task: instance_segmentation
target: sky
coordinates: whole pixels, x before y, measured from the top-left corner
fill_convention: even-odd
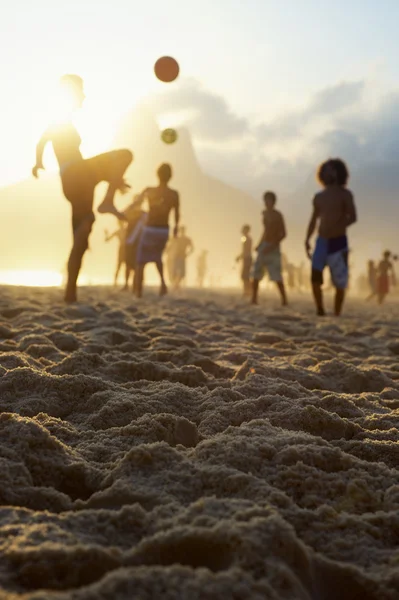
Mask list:
[[[204,169],[251,191],[258,189],[249,179],[259,183],[271,174],[263,165],[266,161],[277,177],[286,174],[284,186],[295,187],[303,176],[304,161],[310,165],[317,158],[311,153],[330,150],[324,135],[340,131],[339,143],[335,140],[335,148],[339,151],[346,130],[353,137],[354,120],[357,124],[356,136],[377,112],[377,120],[399,85],[399,50],[396,43],[399,5],[395,0],[334,0],[245,0],[148,0],[142,3],[135,0],[13,0],[3,9],[0,24],[2,98],[0,120],[0,186],[25,178],[33,165],[35,142],[54,112],[53,100],[58,77],[66,72],[77,72],[85,78],[87,101],[80,119],[84,151],[88,155],[108,148],[121,114],[143,101],[162,116],[165,111],[172,114],[170,125],[184,123],[192,133],[194,145]],[[163,54],[175,56],[182,68],[178,84],[170,84],[167,90],[153,76],[153,63]],[[240,179],[237,175],[241,165],[248,175]],[[49,155],[48,165],[55,167]]]

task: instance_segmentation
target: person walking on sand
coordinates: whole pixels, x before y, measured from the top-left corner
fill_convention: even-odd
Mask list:
[[[174,289],[178,290],[186,278],[186,265],[187,259],[194,251],[194,246],[191,238],[186,235],[186,227],[181,226],[178,232],[178,236],[174,238],[175,242],[174,246],[173,257],[174,264],[173,269],[173,283]]]
[[[236,263],[242,262],[241,273],[241,279],[243,283],[243,296],[249,296],[251,292],[251,283],[250,278],[253,259],[252,258],[252,250],[253,242],[251,234],[251,229],[249,225],[244,225],[241,230],[242,238],[241,236],[242,247],[240,255],[236,259]]]
[[[394,285],[396,284],[396,277],[394,267],[391,261],[391,252],[387,250],[384,252],[383,257],[378,266],[377,287],[378,303],[382,305],[384,301],[390,290],[390,282]]]
[[[348,283],[349,270],[348,265],[348,257],[349,251],[347,235],[347,228],[356,222],[357,218],[356,210],[352,192],[346,188],[349,175],[348,169],[343,161],[337,158],[328,160],[319,166],[318,179],[324,189],[315,195],[313,202],[313,212],[308,226],[305,244],[306,253],[312,262],[312,287],[318,316],[325,316],[322,287],[323,283],[323,272],[326,266],[329,266],[333,284],[336,290],[335,295],[334,313],[338,317],[341,313]],[[313,254],[311,253],[310,240],[316,228],[318,222],[319,223],[317,240]]]
[[[114,277],[114,286],[116,287],[118,283],[118,277],[121,269],[124,264],[126,267],[126,255],[125,251],[126,241],[126,235],[127,227],[124,221],[119,221],[119,228],[111,234],[106,230],[104,231],[106,243],[114,239],[118,239],[118,247],[117,262],[116,269]],[[122,289],[127,289],[128,285],[128,280],[126,270],[125,273],[125,287]]]
[[[207,271],[207,263],[208,251],[206,250],[202,250],[197,259],[197,284],[199,288],[203,288],[204,286],[204,281],[206,277]]]
[[[257,253],[253,271],[252,294],[252,304],[258,304],[258,294],[259,284],[267,270],[270,281],[275,282],[281,297],[282,306],[287,306],[287,298],[282,275],[282,259],[280,245],[286,236],[286,230],[283,215],[275,209],[277,198],[275,193],[271,191],[267,191],[264,195],[265,210],[263,212],[263,219],[264,231],[258,246],[256,249]]]
[[[367,271],[368,275],[367,277],[370,293],[368,297],[367,295],[366,301],[370,301],[372,299],[377,295],[378,291],[377,287],[378,281],[378,271],[374,261],[370,259],[367,264]]]
[[[98,155],[88,159],[83,158],[80,150],[81,140],[78,132],[72,122],[72,115],[74,111],[82,107],[85,98],[82,78],[74,74],[68,74],[61,77],[61,85],[68,99],[68,106],[64,118],[59,122],[52,125],[44,132],[36,148],[36,163],[32,170],[33,175],[37,178],[40,170],[44,169],[43,162],[43,155],[46,144],[51,141],[58,162],[63,192],[66,199],[70,202],[72,210],[72,221],[73,243],[68,262],[68,277],[65,294],[65,301],[69,303],[77,301],[77,281],[84,255],[88,247],[89,236],[95,219],[93,211],[94,191],[98,183],[102,181],[108,182],[108,189],[102,202],[98,208],[98,212],[114,214],[118,219],[124,219],[123,215],[114,207],[114,196],[117,191],[124,193],[129,188],[124,179],[124,174],[133,159],[132,151],[125,149],[117,150]]]
[[[164,295],[168,292],[164,277],[164,270],[162,256],[169,237],[169,221],[170,213],[174,212],[175,225],[172,236],[177,237],[180,214],[180,202],[178,192],[170,188],[168,184],[172,176],[172,167],[168,164],[162,164],[157,171],[159,186],[146,188],[140,195],[143,200],[148,200],[148,213],[147,222],[142,233],[137,251],[137,264],[135,272],[134,290],[138,297],[142,297],[144,269],[146,264],[154,262],[161,279],[160,295]]]

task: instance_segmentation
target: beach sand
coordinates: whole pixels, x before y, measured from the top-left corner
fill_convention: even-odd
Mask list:
[[[0,600],[21,598],[91,600],[141,599],[281,600],[398,600],[399,585],[399,305],[391,304],[381,308],[350,299],[342,319],[316,319],[310,298],[297,299],[289,309],[281,310],[274,295],[263,297],[260,307],[251,307],[230,293],[187,292],[185,297],[158,299],[151,290],[141,302],[107,288],[83,288],[78,306],[63,306],[59,289],[0,288]]]

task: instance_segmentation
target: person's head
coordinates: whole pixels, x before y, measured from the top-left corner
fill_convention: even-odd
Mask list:
[[[368,266],[370,269],[374,268],[374,262],[373,260],[369,260],[368,262]]]
[[[383,253],[384,259],[389,260],[391,256],[391,252],[388,250],[387,250]]]
[[[83,79],[79,76],[75,74],[67,74],[62,76],[60,80],[61,87],[65,95],[66,99],[68,103],[72,109],[81,108],[85,99],[84,88],[84,84]]]
[[[170,180],[172,176],[172,169],[170,165],[166,163],[164,163],[158,168],[157,173],[160,183],[167,184]]]
[[[276,203],[277,199],[276,195],[274,192],[270,191],[266,191],[264,194],[263,199],[267,210],[269,210],[273,209]]]
[[[241,231],[242,235],[247,236],[249,235],[251,229],[249,225],[244,225]]]
[[[180,226],[179,229],[179,233],[180,237],[181,237],[185,236],[186,232],[186,227],[184,226]]]
[[[345,163],[339,158],[329,159],[320,165],[318,169],[318,179],[321,185],[325,187],[333,185],[346,186],[347,182],[349,178],[349,172]]]

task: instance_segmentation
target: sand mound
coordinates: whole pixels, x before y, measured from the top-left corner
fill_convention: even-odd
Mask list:
[[[280,312],[273,300],[255,309],[227,295],[188,294],[187,298],[158,299],[151,294],[139,303],[106,289],[83,290],[81,305],[64,307],[59,290],[2,288],[0,304],[0,598],[72,600],[158,599],[261,600],[397,600],[399,585],[399,364],[399,307],[392,305],[380,310],[352,302],[342,320],[315,320],[309,301],[299,301],[295,307]]]

